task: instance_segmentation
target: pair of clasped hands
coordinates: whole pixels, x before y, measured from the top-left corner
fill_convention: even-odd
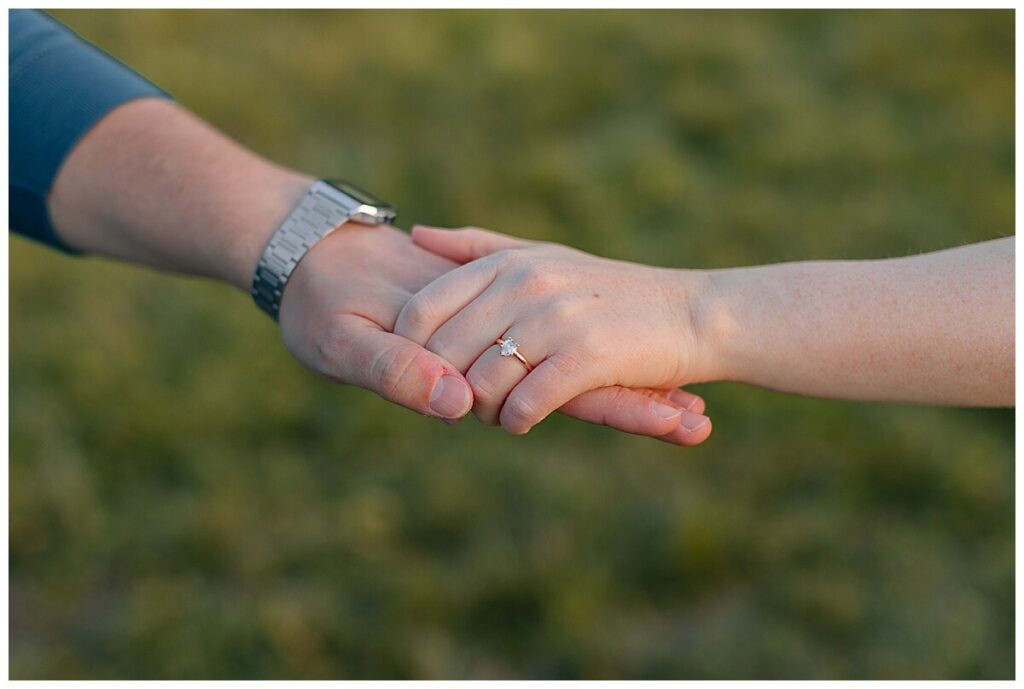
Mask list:
[[[409,235],[390,226],[369,227],[349,222],[316,245],[299,264],[283,296],[279,320],[285,345],[305,366],[330,379],[371,389],[390,401],[450,423],[472,412],[482,422],[522,435],[555,411],[587,421],[685,446],[702,443],[712,432],[703,399],[678,387],[700,379],[692,295],[702,287],[696,274],[599,258],[562,245],[528,241],[477,228],[450,230],[416,225]],[[522,360],[501,347],[497,341],[513,337]]]

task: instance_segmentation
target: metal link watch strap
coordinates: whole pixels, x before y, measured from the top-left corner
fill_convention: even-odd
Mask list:
[[[286,283],[300,260],[313,245],[351,218],[357,205],[351,199],[323,181],[316,181],[310,188],[307,194],[271,238],[260,259],[253,278],[251,293],[256,304],[277,321],[280,302]]]

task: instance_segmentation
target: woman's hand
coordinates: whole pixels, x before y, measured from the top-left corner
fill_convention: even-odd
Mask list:
[[[394,332],[426,347],[463,371],[475,394],[474,412],[484,423],[499,423],[511,433],[522,434],[585,391],[616,385],[668,390],[696,380],[696,338],[685,295],[701,288],[700,274],[666,270],[595,257],[561,245],[529,242],[476,228],[453,231],[419,226],[412,229],[413,241],[422,247],[464,265],[433,280],[407,302],[398,316]],[[677,443],[693,445],[706,439],[712,430],[709,418],[692,411],[679,412]],[[495,339],[513,337],[522,355],[535,367],[531,372],[515,358],[501,356]]]
[[[310,369],[333,380],[369,388],[391,401],[432,416],[453,419],[468,413],[474,397],[460,372],[442,358],[392,333],[397,316],[410,297],[444,272],[457,268],[457,264],[415,245],[406,234],[388,226],[367,227],[352,223],[319,242],[298,266],[283,297],[280,319],[282,337],[289,350]],[[664,391],[611,387],[587,392],[563,406],[562,411],[576,418],[682,445],[688,438],[680,436],[678,418],[684,410],[704,411],[704,400],[684,390]]]

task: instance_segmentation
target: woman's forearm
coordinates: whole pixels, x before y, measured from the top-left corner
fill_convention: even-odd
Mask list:
[[[702,380],[736,380],[791,393],[835,398],[980,406],[1001,406],[1014,404],[1014,237],[906,258],[863,261],[805,262],[710,272],[698,306],[686,308],[693,317],[701,343],[696,374]]]

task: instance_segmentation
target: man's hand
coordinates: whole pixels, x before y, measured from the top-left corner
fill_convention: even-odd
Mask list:
[[[357,385],[374,391],[386,399],[423,414],[448,419],[462,418],[472,407],[472,392],[461,373],[436,355],[411,342],[391,333],[396,317],[411,295],[438,275],[450,269],[453,264],[412,244],[408,236],[390,226],[371,227],[349,222],[311,248],[292,275],[283,294],[279,319],[283,341],[291,353],[309,369],[334,381]]]

